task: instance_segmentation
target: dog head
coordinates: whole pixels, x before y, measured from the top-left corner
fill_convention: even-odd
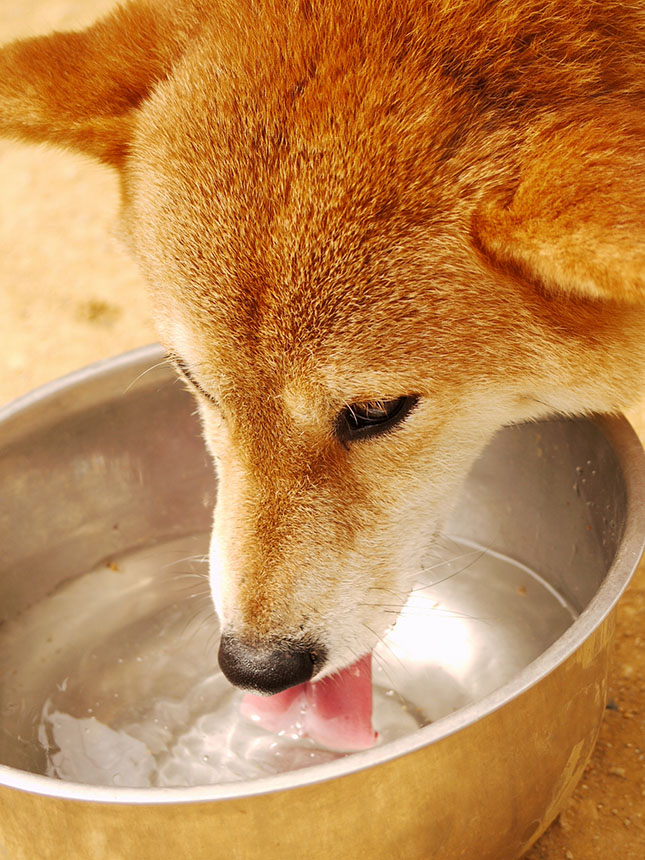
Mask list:
[[[419,3],[371,4],[329,3],[316,14],[306,2],[277,11],[273,4],[153,3],[141,0],[118,11],[88,31],[19,43],[0,54],[0,130],[29,139],[54,141],[90,153],[120,170],[125,232],[152,288],[160,337],[197,397],[207,442],[218,464],[219,486],[211,553],[212,590],[223,629],[221,660],[228,677],[241,686],[271,693],[346,665],[373,648],[396,617],[461,481],[478,453],[500,426],[557,411],[612,410],[625,406],[643,380],[640,340],[644,328],[643,124],[629,52],[605,35],[603,67],[590,47],[585,61],[582,33],[595,25],[576,3],[560,4],[573,15],[559,38],[562,57],[576,45],[576,63],[543,63],[522,39],[534,3],[519,4],[527,20],[501,23],[493,12],[483,28],[498,28],[496,54],[472,33],[472,3],[456,4],[449,21],[428,21]],[[607,94],[610,71],[621,97]]]

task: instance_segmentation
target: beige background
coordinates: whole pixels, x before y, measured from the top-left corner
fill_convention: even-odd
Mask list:
[[[0,404],[44,382],[103,357],[118,353],[155,340],[144,285],[135,267],[114,237],[118,203],[116,176],[80,156],[0,140]],[[608,710],[596,752],[575,795],[561,818],[530,852],[530,860],[642,860],[645,853],[645,571],[642,567],[620,607],[616,658],[610,693],[617,710]],[[0,41],[83,25],[113,5],[113,0],[2,0],[0,7]],[[645,404],[639,404],[629,416],[645,438]]]
[[[137,269],[114,236],[118,206],[118,185],[113,172],[85,158],[43,147],[23,146],[0,140],[0,401],[5,401],[45,381],[93,361],[155,340],[146,293]],[[83,25],[114,4],[111,0],[21,0],[16,4],[0,0],[0,40]]]

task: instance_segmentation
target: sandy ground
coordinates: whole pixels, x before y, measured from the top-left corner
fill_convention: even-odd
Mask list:
[[[145,288],[135,267],[114,237],[118,202],[117,183],[110,171],[71,154],[0,141],[0,404],[44,382],[103,357],[118,353],[155,340]],[[619,607],[617,640],[608,707],[597,748],[577,790],[559,818],[528,854],[529,860],[642,860],[645,855],[645,565],[641,567]],[[112,0],[22,0],[14,5],[5,2],[0,5],[0,41],[84,24],[112,5]],[[628,416],[645,439],[645,404],[640,405]]]

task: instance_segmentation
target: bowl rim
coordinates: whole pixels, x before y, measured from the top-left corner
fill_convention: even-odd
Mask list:
[[[611,444],[623,470],[627,497],[627,518],[622,541],[604,581],[588,605],[569,628],[547,649],[506,683],[484,697],[402,738],[327,763],[250,780],[202,786],[141,788],[100,786],[64,781],[0,764],[0,787],[12,788],[54,798],[99,803],[135,805],[183,804],[233,800],[301,788],[352,774],[386,763],[444,739],[489,715],[528,690],[566,661],[608,617],[627,586],[640,559],[645,541],[645,453],[636,433],[623,415],[589,415],[582,417],[595,423]],[[48,400],[54,400],[71,389],[113,374],[119,370],[138,365],[143,367],[142,373],[163,361],[165,352],[159,344],[151,344],[94,363],[41,386],[0,408],[0,425],[27,409]]]

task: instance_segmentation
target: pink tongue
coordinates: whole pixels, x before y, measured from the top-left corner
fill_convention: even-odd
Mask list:
[[[297,733],[302,736],[308,736],[321,745],[343,751],[355,751],[370,748],[376,741],[377,736],[372,727],[372,700],[371,655],[369,654],[348,667],[317,682],[307,682],[272,696],[261,696],[247,693],[243,698],[241,709],[243,714],[257,722],[264,728],[273,732]]]

